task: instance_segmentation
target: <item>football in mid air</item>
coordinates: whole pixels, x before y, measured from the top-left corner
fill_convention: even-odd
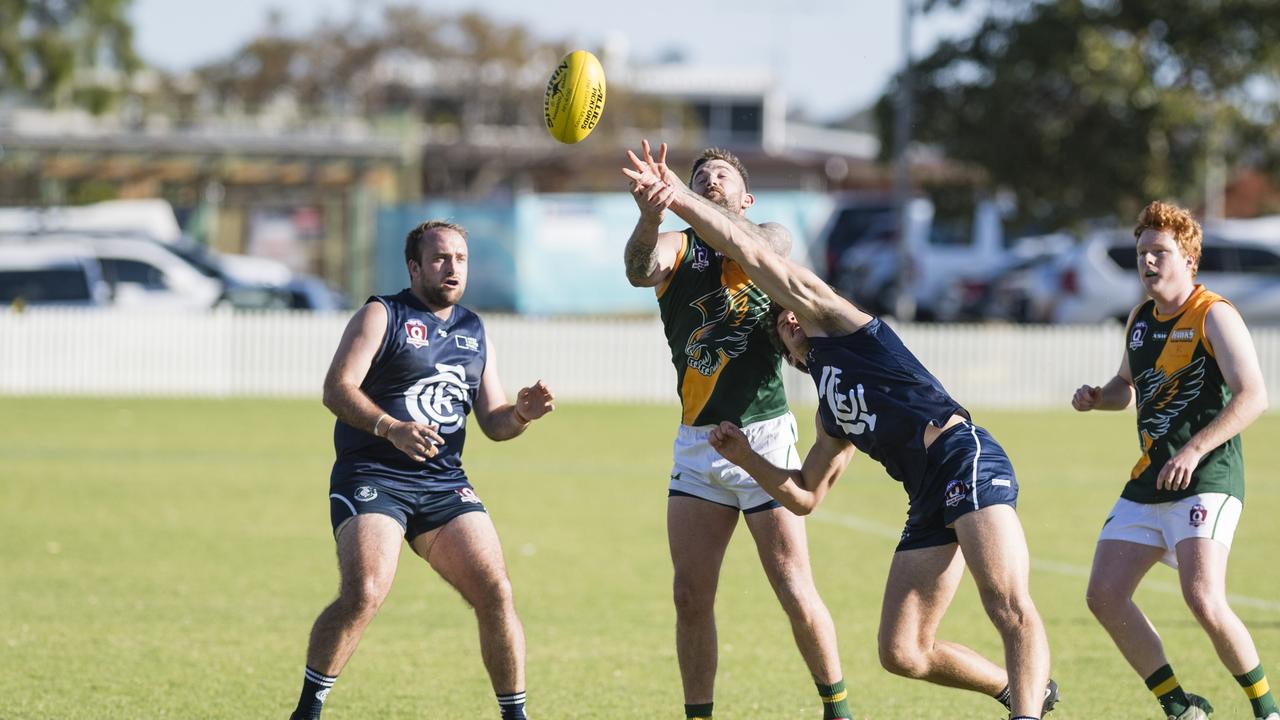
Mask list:
[[[547,129],[554,138],[562,143],[571,144],[579,142],[588,136],[598,123],[602,115],[606,97],[606,83],[603,69],[597,58],[590,52],[579,50],[565,56],[552,74],[547,86],[544,102],[544,117]]]

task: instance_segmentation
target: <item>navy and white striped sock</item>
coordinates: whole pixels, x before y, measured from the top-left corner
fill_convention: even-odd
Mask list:
[[[502,720],[528,720],[525,711],[526,694],[523,690],[509,695],[497,694],[496,696],[500,709]]]
[[[291,716],[291,720],[319,720],[324,702],[337,677],[324,675],[306,666],[304,673],[304,681],[297,707]]]

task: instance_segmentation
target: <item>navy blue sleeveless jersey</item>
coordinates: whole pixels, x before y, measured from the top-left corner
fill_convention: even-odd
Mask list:
[[[968,413],[946,391],[941,384],[906,347],[892,329],[875,317],[871,322],[852,334],[841,337],[812,337],[806,362],[818,389],[819,413],[824,429],[830,436],[847,438],[860,450],[884,466],[892,478],[903,483],[912,495],[925,477],[927,458],[923,441],[924,427],[929,424],[940,427],[955,413],[968,418]]]
[[[487,356],[485,329],[478,315],[457,304],[448,320],[440,320],[407,289],[395,295],[370,297],[366,302],[380,302],[387,308],[388,322],[383,341],[360,388],[384,411],[397,420],[436,424],[444,441],[436,456],[421,463],[413,460],[384,438],[373,435],[370,428],[354,428],[338,420],[335,425],[334,436],[336,459],[331,475],[331,487],[371,479],[389,488],[409,490],[447,490],[470,486],[460,461],[466,437],[466,421],[479,387]]]

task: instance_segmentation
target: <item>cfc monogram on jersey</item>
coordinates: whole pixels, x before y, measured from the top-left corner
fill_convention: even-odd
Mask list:
[[[1212,305],[1226,300],[1198,284],[1189,299],[1171,316],[1161,317],[1151,299],[1139,307],[1128,329],[1127,358],[1133,378],[1138,417],[1137,428],[1141,455],[1121,496],[1137,503],[1167,502],[1198,493],[1223,492],[1243,499],[1243,465],[1239,435],[1203,456],[1193,474],[1190,487],[1181,491],[1156,490],[1155,482],[1166,461],[1220,413],[1231,397],[1205,332],[1205,320]]]
[[[435,425],[444,441],[435,456],[423,462],[414,461],[384,438],[376,437],[366,429],[353,428],[340,421],[335,424],[334,439],[337,456],[330,483],[348,482],[357,477],[378,478],[383,486],[407,489],[445,489],[465,487],[468,483],[460,460],[466,437],[466,420],[479,387],[487,357],[484,328],[479,316],[456,304],[447,320],[441,320],[407,290],[394,295],[371,297],[368,302],[380,302],[387,309],[388,323],[382,343],[360,388],[386,413],[397,420]]]
[[[891,477],[907,484],[908,493],[914,492],[913,482],[922,477],[926,460],[923,435],[926,426],[942,427],[955,413],[968,418],[968,413],[948,394],[941,384],[906,347],[892,329],[877,317],[857,331],[844,337],[811,337],[807,364],[818,389],[819,415],[824,431],[833,437],[842,437],[885,467]]]

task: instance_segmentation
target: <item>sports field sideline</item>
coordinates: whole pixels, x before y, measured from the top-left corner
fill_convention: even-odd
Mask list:
[[[294,707],[309,623],[337,589],[327,511],[332,419],[318,401],[4,398],[0,422],[0,559],[0,718],[283,718]],[[664,521],[671,440],[679,412],[673,407],[571,404],[515,441],[495,445],[476,432],[465,455],[468,470],[502,535],[528,641],[529,709],[533,718],[676,718],[681,711]],[[1013,458],[1022,486],[1021,513],[1033,554],[1033,593],[1046,621],[1064,701],[1050,718],[1159,718],[1158,707],[1084,606],[1084,587],[1097,530],[1137,455],[1132,413],[985,413],[974,417],[992,430]],[[836,622],[853,706],[861,718],[1000,718],[1005,713],[994,700],[893,677],[879,667],[874,643],[883,581],[905,509],[905,495],[875,464],[859,457],[808,525],[815,575]],[[326,704],[325,718],[496,718],[469,610],[422,562],[406,552],[397,584]],[[721,655],[716,697],[717,720],[820,717],[814,690],[743,530],[726,559],[718,603]],[[1248,493],[1231,565],[1229,589],[1273,676],[1280,663],[1280,576],[1275,572],[1280,512],[1280,416],[1268,415],[1245,433]],[[1180,599],[1173,571],[1158,565],[1138,598],[1158,626],[1179,677],[1188,689],[1210,697],[1223,719],[1249,717],[1249,706]],[[966,581],[942,632],[997,658],[1000,645]],[[800,413],[803,452],[812,436],[812,413]]]

